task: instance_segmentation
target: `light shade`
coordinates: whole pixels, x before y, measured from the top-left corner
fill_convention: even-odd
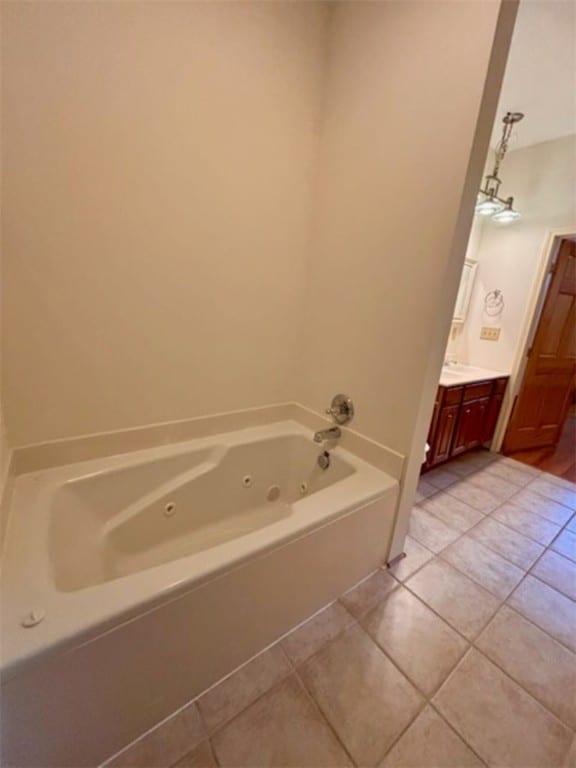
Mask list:
[[[477,203],[475,210],[478,214],[487,216],[491,216],[500,212],[504,209],[504,205],[496,199],[492,197],[488,197]]]
[[[510,207],[505,207],[504,209],[496,213],[492,216],[493,220],[500,223],[509,223],[514,221],[520,218],[520,213],[514,210]]]

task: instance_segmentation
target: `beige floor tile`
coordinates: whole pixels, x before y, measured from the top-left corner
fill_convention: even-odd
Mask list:
[[[271,768],[284,767],[299,768],[314,767],[333,768],[352,765],[349,758],[303,688],[296,676],[292,675],[278,686],[268,692],[215,734],[212,741],[217,760],[222,767],[235,766],[245,768]]]
[[[402,558],[389,568],[389,572],[393,574],[395,578],[404,581],[417,570],[434,556],[433,553],[409,536],[406,536],[404,544],[404,551],[406,556]]]
[[[439,493],[421,504],[420,506],[448,525],[460,531],[465,532],[484,518],[483,513],[447,493]]]
[[[572,560],[572,561],[576,561],[576,532],[572,532],[571,530],[566,529],[561,532],[551,545],[551,549]]]
[[[568,507],[573,511],[576,510],[576,487],[573,483],[569,488],[550,481],[545,476],[541,476],[532,481],[528,489]]]
[[[209,732],[213,731],[235,716],[284,677],[290,673],[290,666],[279,645],[275,645],[255,658],[201,696],[197,702],[203,719]]]
[[[512,563],[526,570],[530,568],[538,558],[545,550],[543,546],[517,532],[490,516],[485,518],[469,532],[470,536],[501,555]]]
[[[475,645],[532,695],[542,703],[571,728],[576,728],[576,655],[510,608],[503,606],[477,640]]]
[[[207,740],[203,742],[195,749],[182,758],[173,768],[218,768],[209,741]]]
[[[490,463],[500,459],[500,455],[492,452],[481,449],[482,450],[475,450],[461,455],[448,464],[450,467],[453,462],[471,464],[479,468],[487,466]]]
[[[572,650],[576,652],[576,604],[564,595],[535,578],[528,575],[508,600],[509,604],[540,627]]]
[[[407,587],[416,594],[444,619],[468,639],[473,639],[488,622],[497,609],[499,602],[495,597],[446,562],[436,559],[426,565],[406,582]]]
[[[528,489],[524,489],[514,497],[513,501],[516,506],[538,515],[560,526],[564,525],[570,518],[573,512],[565,506],[543,496]]]
[[[427,706],[406,731],[390,751],[381,764],[379,768],[483,768],[484,764],[434,710],[431,706]]]
[[[576,483],[570,480],[548,473],[543,473],[541,476],[543,480],[555,484],[572,491],[576,491]]]
[[[472,475],[468,479],[469,482],[496,497],[501,503],[507,500],[519,491],[519,487],[515,484],[491,472],[492,467],[497,466],[498,462],[493,462],[480,471]]]
[[[474,484],[471,480],[475,475],[473,475],[457,485],[451,486],[447,489],[447,493],[457,498],[481,512],[487,514],[491,512],[501,504],[503,500],[494,494]]]
[[[147,733],[105,764],[106,768],[167,768],[175,763],[194,748],[206,737],[196,705],[192,703]]]
[[[411,536],[428,549],[436,553],[441,551],[461,535],[461,532],[447,525],[436,517],[422,508],[417,506],[412,509],[409,532]]]
[[[456,474],[461,478],[467,477],[473,473],[479,471],[480,468],[475,464],[468,462],[464,462],[457,460],[453,460],[444,465],[449,472]]]
[[[576,563],[569,559],[552,550],[548,550],[533,568],[532,573],[541,580],[563,593],[572,599],[576,601]]]
[[[468,647],[468,643],[424,604],[403,586],[393,592],[372,611],[364,617],[362,624],[365,629],[416,686],[428,696],[432,694],[446,678]]]
[[[443,489],[457,482],[460,482],[461,478],[459,475],[451,472],[447,468],[439,467],[441,468],[434,469],[426,473],[425,478],[427,482],[439,489]]]
[[[530,472],[525,471],[524,466],[517,461],[512,465],[501,460],[497,460],[488,465],[484,471],[491,474],[495,475],[516,485],[520,488],[526,485],[533,479],[534,475]]]
[[[299,627],[282,639],[281,644],[289,658],[296,666],[307,659],[354,622],[354,619],[341,603],[334,602],[315,615],[304,624]]]
[[[332,643],[302,666],[300,673],[307,687],[352,757],[360,766],[373,765],[384,756],[388,748],[415,716],[423,704],[423,699],[417,691],[359,626],[354,626],[341,635]]]
[[[548,546],[560,530],[559,526],[537,515],[525,510],[513,503],[509,502],[495,510],[492,516],[499,521],[541,544]]]
[[[471,649],[435,697],[434,704],[478,755],[491,766],[500,766],[508,768],[557,768],[565,757],[572,736],[571,731],[507,676],[477,651]]]
[[[398,586],[398,582],[386,571],[378,570],[340,597],[340,600],[348,611],[356,618],[360,617],[388,594],[392,590]]]
[[[422,500],[438,492],[438,488],[425,480],[426,479],[420,479],[417,486],[416,494],[415,499],[415,504]]]
[[[534,478],[543,474],[542,471],[537,468],[519,461],[510,457],[500,455],[498,458],[498,464],[504,464],[513,467],[530,475]]]
[[[443,551],[441,557],[499,598],[504,599],[511,593],[523,577],[525,572],[485,546],[469,536],[464,536]]]

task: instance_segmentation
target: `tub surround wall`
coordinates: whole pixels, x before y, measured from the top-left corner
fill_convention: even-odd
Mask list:
[[[117,431],[55,441],[16,448],[13,453],[12,470],[16,475],[97,458],[112,456],[152,447],[174,444],[195,438],[205,437],[285,420],[292,420],[313,430],[323,429],[333,424],[328,418],[297,403],[290,402],[232,412]],[[399,481],[402,475],[405,457],[347,427],[342,427],[342,436],[337,443],[343,447]]]

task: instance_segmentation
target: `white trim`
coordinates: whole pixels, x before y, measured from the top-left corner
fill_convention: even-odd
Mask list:
[[[576,222],[573,226],[546,230],[539,258],[537,264],[528,303],[510,376],[510,380],[496,429],[494,438],[491,448],[495,451],[500,451],[504,437],[510,418],[513,404],[521,386],[527,359],[527,353],[537,327],[547,288],[546,279],[553,259],[557,253],[561,240],[567,237],[574,237],[576,233]]]

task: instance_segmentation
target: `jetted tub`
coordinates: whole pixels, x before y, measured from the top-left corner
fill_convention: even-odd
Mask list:
[[[324,471],[316,461],[323,447],[313,442],[311,430],[290,421],[52,469],[16,478],[4,560],[2,662],[3,755],[6,765],[80,766],[98,763],[222,677],[385,562],[399,487],[394,479],[339,447],[330,451],[330,466]]]

